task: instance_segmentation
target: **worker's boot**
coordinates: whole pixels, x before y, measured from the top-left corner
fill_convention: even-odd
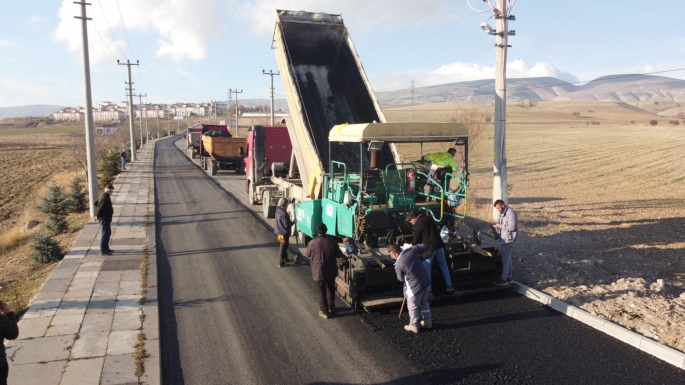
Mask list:
[[[325,319],[328,319],[329,317],[327,312],[323,311],[320,310],[319,312],[319,316]]]
[[[405,325],[404,328],[407,331],[417,334],[419,333],[419,328],[413,325],[409,324],[410,325]]]
[[[420,323],[422,328],[429,329],[431,329],[433,327],[431,322],[430,324],[426,324],[424,320],[423,319]]]

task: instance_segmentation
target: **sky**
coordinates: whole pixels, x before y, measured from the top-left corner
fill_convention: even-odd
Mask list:
[[[228,88],[243,90],[239,98],[269,98],[269,79],[262,71],[277,70],[274,52],[271,48],[276,8],[341,14],[375,92],[410,88],[412,79],[417,87],[494,77],[495,38],[484,33],[479,27],[484,21],[495,27],[493,12],[480,0],[411,0],[90,0],[88,30],[93,102],[125,100],[126,67],[117,65],[117,60],[141,63],[131,68],[135,92],[147,94],[144,103],[202,102],[227,99]],[[553,76],[571,82],[588,81],[601,76],[628,73],[647,73],[685,68],[685,32],[681,25],[685,2],[674,0],[653,1],[635,0],[574,0],[570,1],[506,0],[513,5],[511,12],[517,18],[508,25],[517,34],[509,39],[507,77]],[[81,21],[74,18],[82,9],[71,0],[0,0],[0,99],[0,107],[40,104],[84,106]],[[275,77],[276,98],[284,98],[281,82]],[[663,74],[674,78],[685,79],[685,70]]]

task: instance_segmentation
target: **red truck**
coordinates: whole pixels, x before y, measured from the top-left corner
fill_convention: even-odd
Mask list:
[[[187,129],[186,137],[187,141],[187,155],[193,160],[200,152],[201,141],[201,137],[202,125],[197,125]]]
[[[249,128],[247,139],[247,155],[245,159],[247,180],[246,186],[249,199],[252,204],[258,204],[265,198],[271,200],[276,200],[281,197],[267,192],[277,192],[279,188],[271,183],[271,176],[284,177],[288,174],[293,149],[288,132],[287,127],[275,127],[256,125]],[[267,202],[264,206],[266,211],[275,208],[275,202]],[[272,213],[266,217],[273,217]]]

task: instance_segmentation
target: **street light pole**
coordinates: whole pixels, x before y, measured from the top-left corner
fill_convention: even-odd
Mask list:
[[[239,110],[238,105],[239,107],[238,100],[238,95],[239,93],[243,93],[243,90],[238,91],[236,88],[236,90],[232,92],[234,93],[236,98],[235,100],[236,112],[235,110],[236,120],[236,136],[239,137]]]

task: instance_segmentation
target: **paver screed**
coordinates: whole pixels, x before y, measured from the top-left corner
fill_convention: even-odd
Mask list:
[[[15,385],[40,384],[45,385],[120,384],[134,383],[159,384],[159,357],[156,260],[154,221],[153,163],[155,142],[151,141],[138,152],[138,159],[119,175],[114,183],[112,233],[110,246],[114,251],[113,255],[99,255],[99,223],[94,221],[88,223],[19,322],[20,333],[19,338],[6,344],[8,361],[10,365],[8,383]],[[146,287],[142,287],[142,263],[147,255]],[[136,363],[136,356],[144,356],[144,370],[142,374]],[[145,336],[143,355],[137,347],[141,333]]]

